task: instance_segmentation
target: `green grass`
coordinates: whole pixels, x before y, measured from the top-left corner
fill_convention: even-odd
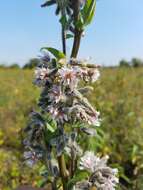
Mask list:
[[[104,137],[96,140],[90,140],[88,147],[97,150],[103,154],[109,154],[111,158],[110,163],[116,163],[117,166],[121,166],[120,171],[121,175],[122,189],[141,190],[143,189],[143,139],[143,72],[143,68],[117,68],[113,69],[101,69],[101,78],[94,86],[94,92],[90,95],[90,99],[94,106],[96,106],[101,113],[102,123],[101,129],[98,130]],[[39,178],[37,173],[23,165],[22,154],[23,150],[21,145],[22,135],[21,129],[25,127],[27,122],[29,112],[34,108],[36,108],[36,104],[40,91],[32,84],[33,76],[33,71],[16,69],[0,69],[0,145],[0,189],[5,190],[14,189],[18,184],[22,183],[24,184],[29,183],[36,184]],[[124,172],[122,171],[124,167]]]

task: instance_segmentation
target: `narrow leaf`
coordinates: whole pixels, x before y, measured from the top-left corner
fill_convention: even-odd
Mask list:
[[[49,0],[51,1],[46,1],[45,3],[41,5],[41,7],[45,7],[53,5],[56,3],[56,0]]]
[[[55,129],[48,123],[46,123],[46,126],[49,131],[53,133],[55,132]]]
[[[74,37],[75,36],[71,34],[67,34],[66,37],[66,39],[69,39]]]
[[[94,16],[96,5],[96,0],[87,0],[85,5],[82,11],[81,10],[82,17],[84,21],[84,26],[85,26],[91,23],[92,20]]]
[[[64,52],[63,54],[61,51],[60,51],[54,48],[48,47],[44,47],[40,49],[42,50],[46,50],[50,52],[52,54],[59,60],[63,58],[65,58]]]
[[[63,15],[60,20],[60,22],[65,29],[66,27],[68,22],[67,21],[66,15]]]

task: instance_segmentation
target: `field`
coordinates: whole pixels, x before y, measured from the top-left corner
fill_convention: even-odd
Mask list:
[[[116,167],[118,167],[120,171],[120,178],[121,186],[119,189],[128,190],[126,189],[135,190],[143,190],[143,112],[143,68],[105,68],[101,70],[101,78],[94,86],[94,90],[92,94],[90,94],[90,99],[94,106],[96,106],[101,113],[102,125],[98,130],[98,134],[96,138],[90,140],[86,146],[103,154],[110,154],[110,164],[116,163]],[[22,130],[26,125],[28,119],[28,115],[31,110],[36,107],[40,90],[32,84],[33,76],[33,71],[29,70],[13,69],[0,69],[0,190],[9,190],[14,189],[20,184],[27,184],[32,183],[32,185],[37,185],[40,179],[37,167],[32,170],[25,165],[22,156],[23,148],[22,144],[23,134]]]

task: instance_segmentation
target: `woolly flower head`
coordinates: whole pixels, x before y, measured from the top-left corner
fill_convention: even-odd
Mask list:
[[[35,75],[36,79],[39,79],[44,80],[46,77],[47,79],[47,77],[49,73],[49,69],[44,67],[40,68],[41,67],[37,67],[37,69],[35,71]]]
[[[67,85],[71,87],[72,88],[76,87],[78,82],[78,69],[77,71],[76,67],[70,67],[72,68],[64,67],[62,68],[58,71],[58,72],[61,78],[61,82],[62,81],[64,85]]]
[[[93,69],[95,70],[90,70],[89,72],[89,76],[91,76],[91,80],[92,82],[96,82],[99,78],[100,77],[100,73],[98,69]]]
[[[100,73],[98,69],[96,68],[86,68],[88,69],[84,69],[82,70],[82,74],[83,80],[84,80],[88,82],[89,81],[93,83],[97,81],[99,79],[100,75]]]
[[[31,167],[40,159],[42,158],[42,154],[41,153],[37,153],[32,150],[30,151],[25,151],[24,154],[24,158],[26,162],[27,165]]]
[[[81,158],[80,165],[80,169],[83,169],[87,170],[92,173],[89,179],[89,181],[92,185],[96,186],[97,190],[115,190],[115,187],[118,182],[119,182],[117,177],[116,176],[118,172],[118,170],[117,169],[113,169],[107,166],[107,161],[109,157],[107,156],[102,157],[102,158],[95,156],[93,152],[89,152],[89,151],[85,153],[85,155]]]
[[[61,87],[57,85],[52,85],[54,86],[50,89],[49,93],[49,97],[50,101],[54,103],[54,102],[57,103],[62,100],[62,101],[66,100],[66,98],[64,94],[62,92]]]
[[[40,87],[43,87],[41,95],[39,102],[40,107],[45,111],[51,114],[51,115],[56,121],[60,121],[63,123],[68,121],[68,118],[71,122],[73,118],[74,121],[79,121],[85,122],[91,125],[99,126],[100,124],[99,113],[92,107],[88,101],[82,94],[78,88],[80,85],[80,81],[86,82],[94,82],[98,79],[99,75],[100,75],[96,65],[87,64],[86,62],[81,62],[77,60],[73,60],[69,62],[67,61],[63,64],[59,65],[58,66],[59,62],[55,62],[51,60],[48,54],[44,54],[44,57],[41,57],[41,65],[38,66],[35,71],[35,84]]]
[[[83,157],[81,157],[80,164],[80,168],[81,170],[85,169],[91,171],[89,172],[94,172],[96,168],[96,167],[102,163],[103,166],[104,161],[103,164],[101,161],[101,159],[99,157],[95,156],[93,152],[87,151]]]

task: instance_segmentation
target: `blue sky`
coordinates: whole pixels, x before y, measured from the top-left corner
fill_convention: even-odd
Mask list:
[[[93,61],[99,64],[110,65],[117,64],[120,59],[124,58],[129,60],[133,57],[138,57],[143,59],[143,0],[99,0],[97,4],[96,15],[93,23],[87,29],[85,38],[82,39],[81,47],[79,55],[80,58],[85,58],[92,57]],[[40,4],[44,1],[42,0],[1,0],[0,7],[0,63],[8,63],[17,62],[22,65],[30,58],[35,57],[39,55],[39,49],[44,46],[52,46],[56,48],[61,48],[60,39],[60,26],[58,23],[58,18],[54,17],[54,12],[53,8],[48,9],[44,9],[40,8]],[[68,51],[70,50],[71,42],[68,46]]]

